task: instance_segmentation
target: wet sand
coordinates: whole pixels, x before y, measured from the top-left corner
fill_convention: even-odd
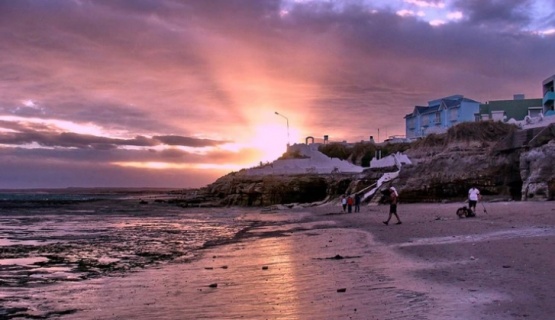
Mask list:
[[[200,259],[185,263],[176,262],[119,277],[95,279],[69,284],[61,289],[59,303],[77,311],[71,314],[61,315],[62,319],[471,319],[550,319],[555,313],[555,296],[553,271],[555,267],[555,207],[552,202],[497,202],[478,206],[478,217],[458,219],[454,211],[463,204],[399,204],[399,212],[404,224],[384,226],[381,222],[386,218],[387,206],[363,207],[361,213],[339,214],[340,208],[333,206],[252,214],[247,219],[266,221],[284,221],[283,225],[252,228],[237,242],[204,250]]]

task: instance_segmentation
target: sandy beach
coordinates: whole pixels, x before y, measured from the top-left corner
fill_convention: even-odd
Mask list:
[[[479,204],[478,217],[459,219],[454,213],[461,203],[441,204],[399,204],[399,211],[403,224],[386,226],[381,223],[386,217],[388,206],[365,206],[360,213],[344,214],[335,206],[247,214],[243,219],[259,222],[236,242],[203,250],[200,259],[178,261],[119,277],[100,278],[72,284],[63,288],[58,302],[77,312],[59,316],[65,319],[424,319],[550,319],[555,313],[555,296],[553,270],[555,266],[555,210],[552,202],[500,202]],[[53,294],[47,287],[43,293]]]

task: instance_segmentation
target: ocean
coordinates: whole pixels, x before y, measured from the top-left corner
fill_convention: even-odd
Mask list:
[[[183,208],[165,201],[172,197],[164,191],[126,190],[95,190],[74,189],[60,190],[2,191],[0,198],[0,319],[44,317],[48,318],[78,312],[73,307],[58,303],[57,295],[68,292],[75,283],[85,283],[94,279],[126,276],[131,273],[171,263],[186,263],[199,258],[203,249],[234,241],[238,234],[252,224],[248,217],[254,211],[234,208]]]
[[[465,264],[486,261],[485,256],[467,260],[466,253],[479,247],[473,244],[428,244],[413,238],[416,230],[425,240],[431,231],[445,239],[444,230],[481,225],[488,231],[493,220],[484,225],[479,218],[461,221],[452,214],[457,204],[403,206],[404,225],[384,227],[381,221],[388,207],[364,207],[361,213],[345,214],[335,205],[287,210],[264,210],[260,208],[183,208],[171,200],[181,195],[159,190],[39,190],[21,192],[0,192],[0,319],[71,319],[85,320],[218,319],[478,319],[478,313],[492,301],[505,301],[505,297],[491,288],[477,288],[484,280],[470,281],[475,273],[453,277],[450,268],[459,266],[457,274],[468,270]],[[458,248],[452,261],[433,257]],[[378,242],[375,237],[387,238],[389,234],[398,234],[393,242]],[[498,262],[494,270],[505,273],[513,268],[498,267],[506,262]],[[436,219],[438,212],[449,212],[449,218]],[[409,252],[426,258],[416,259]],[[507,319],[501,315],[490,319]]]

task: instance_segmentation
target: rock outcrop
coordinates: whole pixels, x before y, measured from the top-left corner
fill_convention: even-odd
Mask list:
[[[555,177],[553,165],[555,158],[555,124],[542,128],[519,130],[509,125],[491,122],[479,122],[458,125],[441,136],[430,136],[413,146],[407,153],[413,164],[404,167],[396,183],[401,191],[404,201],[418,202],[423,201],[441,201],[447,199],[465,199],[467,191],[474,184],[487,199],[514,200],[554,200],[553,183]]]
[[[199,190],[194,196],[181,199],[180,204],[187,206],[268,206],[280,204],[304,204],[308,203],[315,204],[325,202],[341,194],[350,193],[353,189],[362,188],[373,182],[363,178],[367,175],[353,174],[311,174],[255,176],[233,173],[223,177],[206,187]]]
[[[382,186],[395,185],[403,202],[465,201],[468,189],[473,185],[477,186],[485,198],[491,200],[555,200],[555,125],[525,130],[519,130],[516,126],[495,122],[462,123],[449,129],[447,133],[438,135],[433,134],[413,143],[405,153],[412,163],[403,165],[398,178]],[[383,168],[367,169],[360,173],[313,173],[286,175],[255,175],[238,172],[229,174],[195,193],[193,197],[186,197],[178,201],[183,205],[206,206],[269,206],[279,204],[315,204],[331,201],[337,201],[338,196],[367,190],[379,179],[384,172],[398,170],[393,168]],[[366,200],[377,202],[381,193],[377,192],[375,197]]]
[[[520,175],[523,181],[522,192],[522,200],[555,200],[555,125],[550,125],[534,136],[534,137],[528,144],[527,148],[521,152],[520,159]]]

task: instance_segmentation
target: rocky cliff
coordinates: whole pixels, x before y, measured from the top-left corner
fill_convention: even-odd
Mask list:
[[[384,185],[384,188],[392,184],[400,191],[400,196],[404,202],[459,201],[466,199],[467,190],[473,185],[478,187],[486,199],[515,200],[555,200],[555,124],[542,128],[519,130],[515,126],[494,122],[462,123],[450,129],[447,133],[439,135],[433,134],[413,143],[406,152],[413,164],[403,166],[397,179]],[[367,169],[361,173],[353,174],[332,173],[328,174],[268,175],[253,176],[236,172],[222,177],[212,184],[199,190],[195,195],[180,200],[181,205],[242,206],[268,206],[277,204],[306,203],[313,204],[336,200],[341,194],[350,194],[368,189],[386,171],[396,170],[398,168],[381,168],[379,169]],[[376,196],[367,201],[379,201],[379,191]]]

